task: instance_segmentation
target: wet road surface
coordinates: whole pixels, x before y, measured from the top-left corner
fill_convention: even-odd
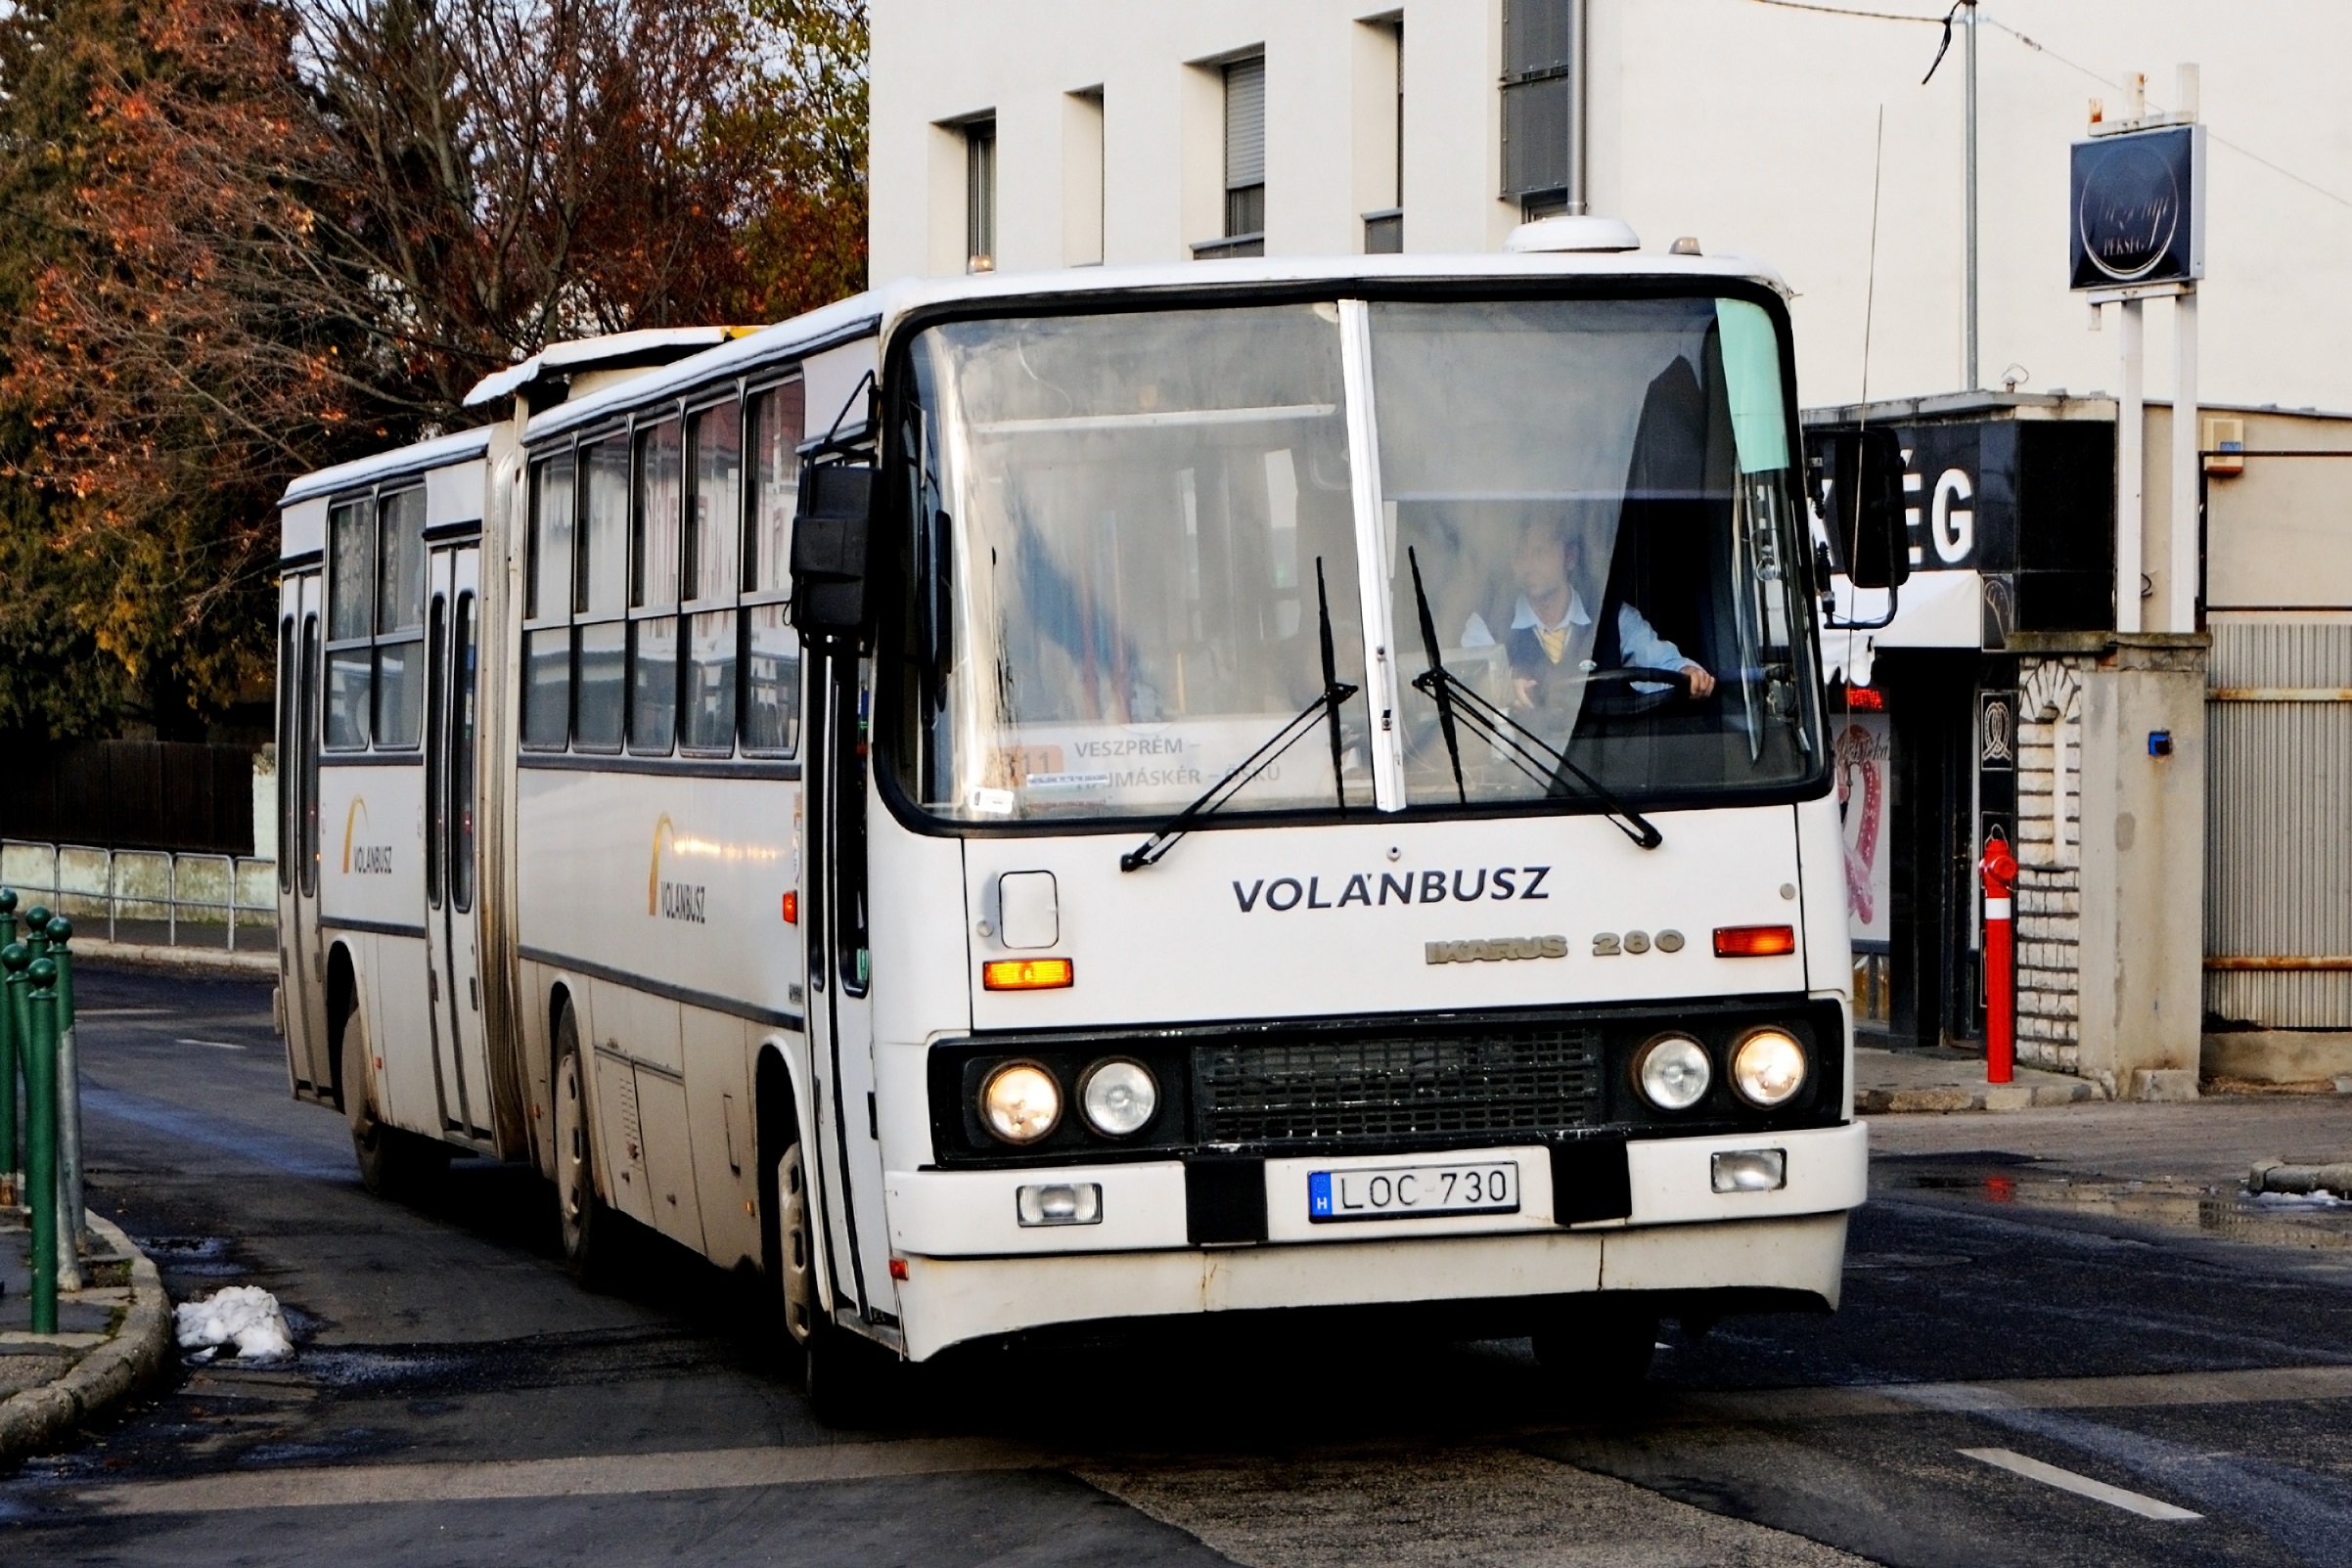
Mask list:
[[[1716,1564],[2352,1564],[2352,1206],[2244,1197],[2239,1183],[2252,1158],[2352,1153],[2352,1104],[2286,1098],[1879,1121],[1872,1202],[1854,1221],[1844,1309],[1836,1316],[1733,1320],[1695,1343],[1668,1326],[1651,1395],[1636,1411],[1595,1411],[1539,1376],[1523,1341],[1437,1344],[1329,1330],[1110,1337],[1069,1349],[976,1355],[888,1390],[871,1432],[827,1431],[809,1416],[747,1284],[646,1237],[618,1294],[583,1292],[557,1262],[550,1192],[525,1173],[463,1161],[428,1201],[390,1205],[359,1189],[340,1118],[290,1099],[265,986],[84,970],[79,976],[93,1200],[154,1254],[176,1300],[251,1282],[284,1301],[301,1349],[284,1367],[189,1366],[115,1424],[0,1483],[0,1558],[121,1563],[614,1563],[688,1556],[704,1563]]]

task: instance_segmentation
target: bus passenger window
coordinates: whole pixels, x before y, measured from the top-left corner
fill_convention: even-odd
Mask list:
[[[521,728],[521,744],[532,749],[561,749],[567,739],[570,690],[570,632],[567,626],[525,633],[525,688]]]
[[[585,521],[577,607],[583,615],[598,616],[620,613],[627,605],[625,572],[628,529],[628,461],[626,444],[617,437],[585,446],[582,461],[586,493]]]
[[[734,746],[736,724],[737,596],[741,586],[742,472],[741,405],[731,400],[694,415],[692,487],[688,503],[688,597],[693,605],[725,605],[724,609],[698,609],[688,622],[687,658],[680,739],[683,749],[726,755]]]
[[[680,741],[686,749],[724,754],[732,748],[736,727],[736,701],[737,611],[731,609],[697,613],[690,618],[686,698]]]
[[[529,564],[525,617],[529,622],[567,616],[572,608],[572,543],[575,502],[571,455],[567,454],[532,465],[531,499],[528,550]]]
[[[665,754],[671,750],[676,723],[678,693],[678,616],[669,615],[631,621],[629,744],[632,752]]]
[[[377,614],[378,647],[375,657],[373,737],[378,747],[407,748],[417,745],[422,728],[425,675],[423,646],[426,555],[423,538],[426,510],[425,493],[420,487],[382,498],[378,510],[379,531]]]
[[[757,394],[751,403],[749,491],[746,501],[740,704],[742,747],[746,754],[789,756],[796,751],[799,717],[799,653],[789,615],[791,531],[797,501],[797,447],[804,420],[804,384],[796,379]]]
[[[625,622],[610,621],[578,628],[577,692],[574,743],[581,749],[614,751],[620,748],[625,713]]]
[[[619,617],[626,612],[630,496],[628,444],[618,436],[584,446],[580,465],[586,494],[577,605],[586,623],[577,628],[574,745],[582,750],[616,751],[621,747],[626,714],[626,625]]]
[[[335,507],[330,516],[327,636],[333,650],[329,653],[324,743],[328,750],[362,750],[368,742],[371,656],[367,646],[374,629],[373,610],[376,594],[375,530],[368,506],[363,502]]]
[[[569,620],[578,584],[573,553],[577,499],[573,454],[565,452],[532,465],[523,654],[524,686],[520,731],[521,745],[530,749],[562,749],[569,739],[571,660]]]
[[[743,742],[746,753],[791,756],[795,750],[799,724],[799,653],[794,633],[790,624],[787,605],[773,604],[747,608],[745,613],[745,703],[743,719]]]
[[[682,498],[681,424],[672,418],[640,431],[636,437],[635,503],[632,530],[631,612],[675,610],[680,589],[680,510]],[[678,698],[678,619],[673,612],[632,619],[629,642],[629,747],[640,753],[665,754],[673,748]]]
[[[804,385],[796,380],[756,395],[751,404],[751,467],[745,586],[756,595],[789,591],[790,537],[797,500],[796,446],[802,435]]]

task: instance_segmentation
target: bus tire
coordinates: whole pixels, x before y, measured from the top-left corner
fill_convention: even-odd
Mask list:
[[[397,1129],[381,1119],[374,1104],[369,1044],[363,1014],[355,1008],[346,1016],[341,1030],[340,1062],[342,1097],[360,1178],[366,1190],[377,1197],[398,1200],[423,1194],[445,1173],[451,1153],[445,1144]]]
[[[611,1282],[616,1220],[596,1192],[593,1120],[587,1101],[586,1058],[580,1045],[574,1009],[567,1001],[562,1007],[557,1020],[553,1087],[555,1133],[555,1175],[561,1243],[565,1264],[585,1286],[599,1289]]]
[[[1659,1320],[1653,1309],[1603,1299],[1569,1305],[1551,1316],[1532,1337],[1536,1361],[1563,1391],[1606,1405],[1622,1403],[1637,1396],[1646,1385],[1653,1358]]]

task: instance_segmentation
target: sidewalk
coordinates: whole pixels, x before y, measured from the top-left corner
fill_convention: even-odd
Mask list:
[[[1854,1052],[1855,1108],[1860,1115],[2019,1110],[2104,1098],[2095,1084],[2073,1076],[2018,1065],[2012,1084],[1986,1084],[1983,1058],[1959,1053],[1898,1051],[1856,1045]]]
[[[76,1429],[130,1395],[164,1366],[172,1344],[173,1317],[155,1265],[113,1224],[95,1213],[87,1217],[98,1250],[84,1262],[85,1289],[59,1294],[59,1333],[34,1335],[29,1328],[28,1231],[22,1213],[0,1210],[0,1471],[69,1440]]]

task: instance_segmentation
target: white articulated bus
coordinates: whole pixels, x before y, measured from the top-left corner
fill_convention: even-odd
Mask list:
[[[1537,1335],[1540,1354],[1598,1374],[1645,1367],[1657,1319],[1836,1304],[1847,1217],[1866,1192],[1865,1130],[1851,1116],[1844,858],[1823,739],[1812,559],[1782,285],[1737,258],[1537,252],[1233,262],[903,283],[758,332],[641,334],[564,346],[483,384],[495,424],[303,478],[287,492],[281,655],[286,1019],[294,1093],[345,1110],[369,1184],[382,1188],[462,1149],[534,1165],[555,1183],[566,1252],[584,1272],[610,1256],[614,1214],[772,1280],[819,1387],[868,1340],[909,1359],[1051,1326],[1256,1309],[1425,1307],[1429,1322]]]

